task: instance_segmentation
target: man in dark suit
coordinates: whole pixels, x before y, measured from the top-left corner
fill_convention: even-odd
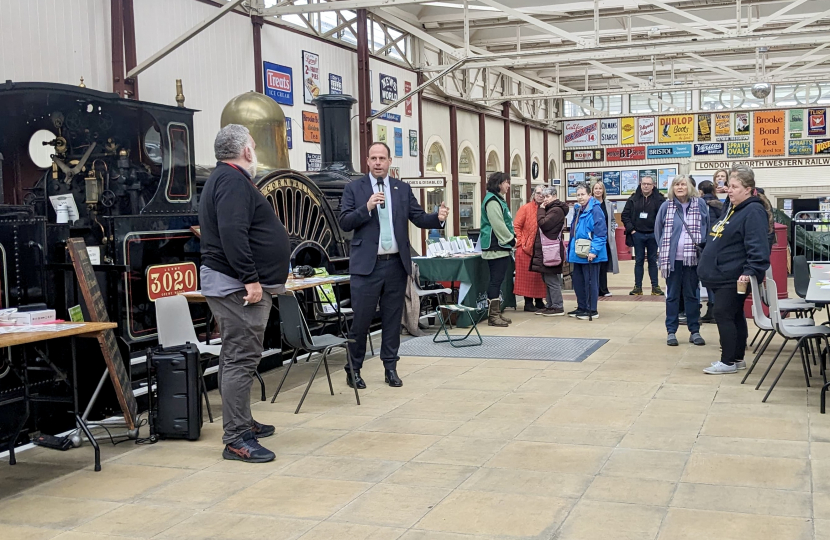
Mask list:
[[[349,337],[354,340],[349,346],[355,373],[347,372],[347,384],[361,389],[367,387],[360,374],[365,354],[367,333],[379,302],[382,324],[382,343],[380,355],[385,371],[385,380],[391,387],[399,387],[403,384],[396,371],[400,341],[401,321],[407,280],[411,272],[410,244],[408,237],[408,222],[412,221],[417,226],[424,229],[442,229],[449,211],[443,202],[436,214],[427,214],[416,200],[409,185],[387,175],[392,161],[389,147],[380,141],[370,145],[367,163],[371,174],[346,185],[341,203],[340,226],[345,231],[354,231],[350,251],[351,298],[354,315]]]

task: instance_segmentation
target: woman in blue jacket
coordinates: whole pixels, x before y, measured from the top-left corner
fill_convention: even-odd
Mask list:
[[[590,187],[584,183],[579,183],[576,194],[578,204],[574,208],[574,216],[570,229],[568,261],[573,264],[572,280],[578,307],[567,315],[584,320],[598,318],[597,304],[599,287],[599,263],[607,261],[606,243],[607,235],[607,224],[599,202],[590,195]],[[584,257],[577,254],[576,245],[579,240],[590,240],[590,250]]]

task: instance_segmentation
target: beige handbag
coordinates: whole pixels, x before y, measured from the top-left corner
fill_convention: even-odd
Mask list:
[[[592,241],[589,239],[577,239],[575,242],[575,253],[578,257],[583,258],[588,258],[591,248]]]

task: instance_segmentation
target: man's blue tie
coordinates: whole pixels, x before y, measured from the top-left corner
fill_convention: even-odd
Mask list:
[[[380,224],[380,236],[381,246],[383,250],[388,250],[392,248],[393,242],[392,230],[389,221],[389,209],[386,204],[382,205],[379,204],[377,207]],[[378,184],[379,192],[383,192],[383,181],[379,179]]]

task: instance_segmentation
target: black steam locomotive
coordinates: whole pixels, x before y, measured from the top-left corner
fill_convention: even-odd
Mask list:
[[[195,286],[201,257],[196,233],[199,189],[211,170],[195,166],[193,124],[195,110],[124,99],[115,94],[53,83],[15,83],[7,81],[0,89],[0,308],[42,303],[56,310],[59,318],[66,318],[68,307],[83,304],[66,250],[67,238],[84,238],[112,320],[118,323],[117,336],[124,360],[140,355],[158,341],[153,299]],[[249,93],[232,100],[223,113],[223,125],[232,122],[247,125],[257,143],[261,166],[255,181],[288,229],[293,249],[292,262],[341,270],[347,267],[348,239],[336,223],[343,186],[358,175],[351,167],[350,110],[355,100],[349,96],[320,96],[317,102],[320,116],[323,172],[306,174],[289,169],[284,121],[279,105],[261,94]],[[82,394],[90,395],[104,365],[97,348],[89,348],[79,370]],[[20,382],[8,368],[9,358],[0,357],[0,397],[19,391]],[[0,408],[0,441],[9,434],[15,407]],[[266,336],[266,347],[280,349],[278,325],[272,323]],[[116,401],[102,395],[98,415],[118,411]],[[205,332],[206,316],[198,306],[192,308],[194,325]],[[49,425],[49,412],[37,413],[29,431]],[[133,366],[134,385],[144,375]]]

